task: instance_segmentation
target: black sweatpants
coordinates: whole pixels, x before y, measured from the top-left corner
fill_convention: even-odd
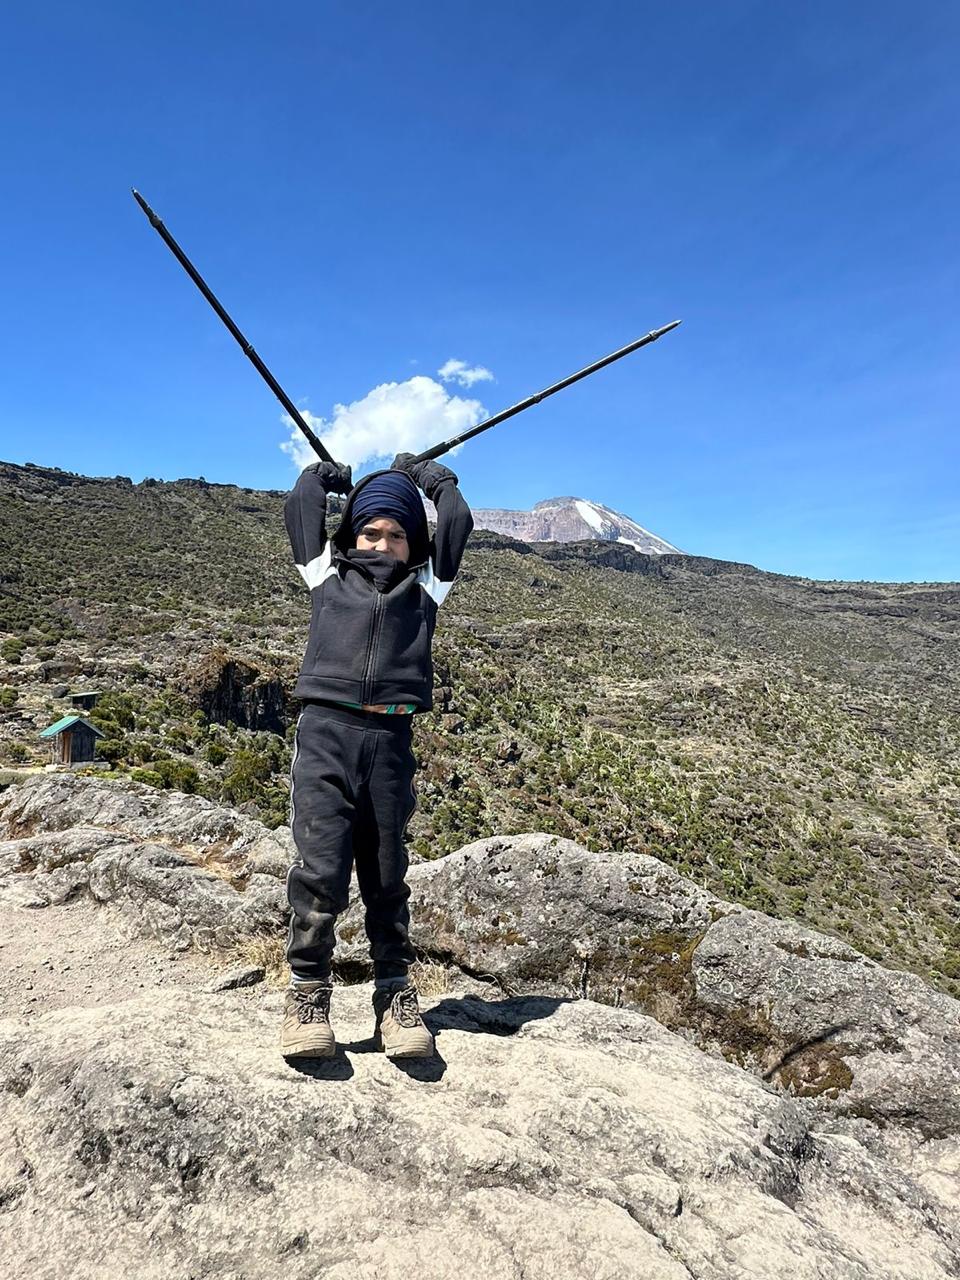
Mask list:
[[[365,924],[376,977],[403,976],[415,957],[408,938],[408,887],[404,881],[409,861],[404,841],[405,829],[417,805],[413,778],[418,766],[412,752],[412,715],[379,713],[321,703],[306,703],[298,721],[291,772],[292,831],[298,854],[286,878],[291,917],[286,958],[296,978],[314,980],[329,977],[334,943],[334,920],[347,907],[351,868],[355,862],[360,893],[365,906]]]

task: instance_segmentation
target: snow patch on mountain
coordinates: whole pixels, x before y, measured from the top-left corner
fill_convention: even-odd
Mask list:
[[[598,532],[602,532],[604,522],[598,511],[591,504],[584,500],[576,499],[574,505],[583,518]]]

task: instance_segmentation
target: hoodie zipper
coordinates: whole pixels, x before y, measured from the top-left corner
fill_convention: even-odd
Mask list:
[[[361,685],[360,703],[365,703],[373,700],[367,692],[368,677],[371,677],[370,682],[372,689],[372,672],[373,660],[378,644],[383,607],[382,603],[383,595],[379,590],[375,590],[374,603],[370,633],[368,641],[368,647]]]

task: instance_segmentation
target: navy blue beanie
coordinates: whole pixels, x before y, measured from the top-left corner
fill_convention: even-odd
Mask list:
[[[425,511],[417,486],[409,476],[399,470],[390,470],[374,477],[356,494],[351,510],[351,523],[354,540],[367,521],[384,517],[394,519],[403,527],[412,549],[425,541],[427,532]]]

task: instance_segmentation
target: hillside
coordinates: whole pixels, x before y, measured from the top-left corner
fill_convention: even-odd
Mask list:
[[[413,850],[434,858],[481,837],[545,830],[593,848],[653,854],[706,888],[752,909],[803,920],[885,963],[913,970],[944,991],[960,995],[960,585],[814,582],[693,556],[641,554],[621,541],[527,544],[477,528],[444,612],[436,643],[437,710],[416,722],[419,809],[411,825]],[[62,693],[88,685],[106,691],[93,717],[108,735],[103,751],[123,774],[247,806],[273,824],[285,821],[292,684],[306,632],[308,599],[288,559],[279,493],[188,481],[132,483],[0,463],[0,759],[13,768],[45,759],[36,733],[65,710]]]

